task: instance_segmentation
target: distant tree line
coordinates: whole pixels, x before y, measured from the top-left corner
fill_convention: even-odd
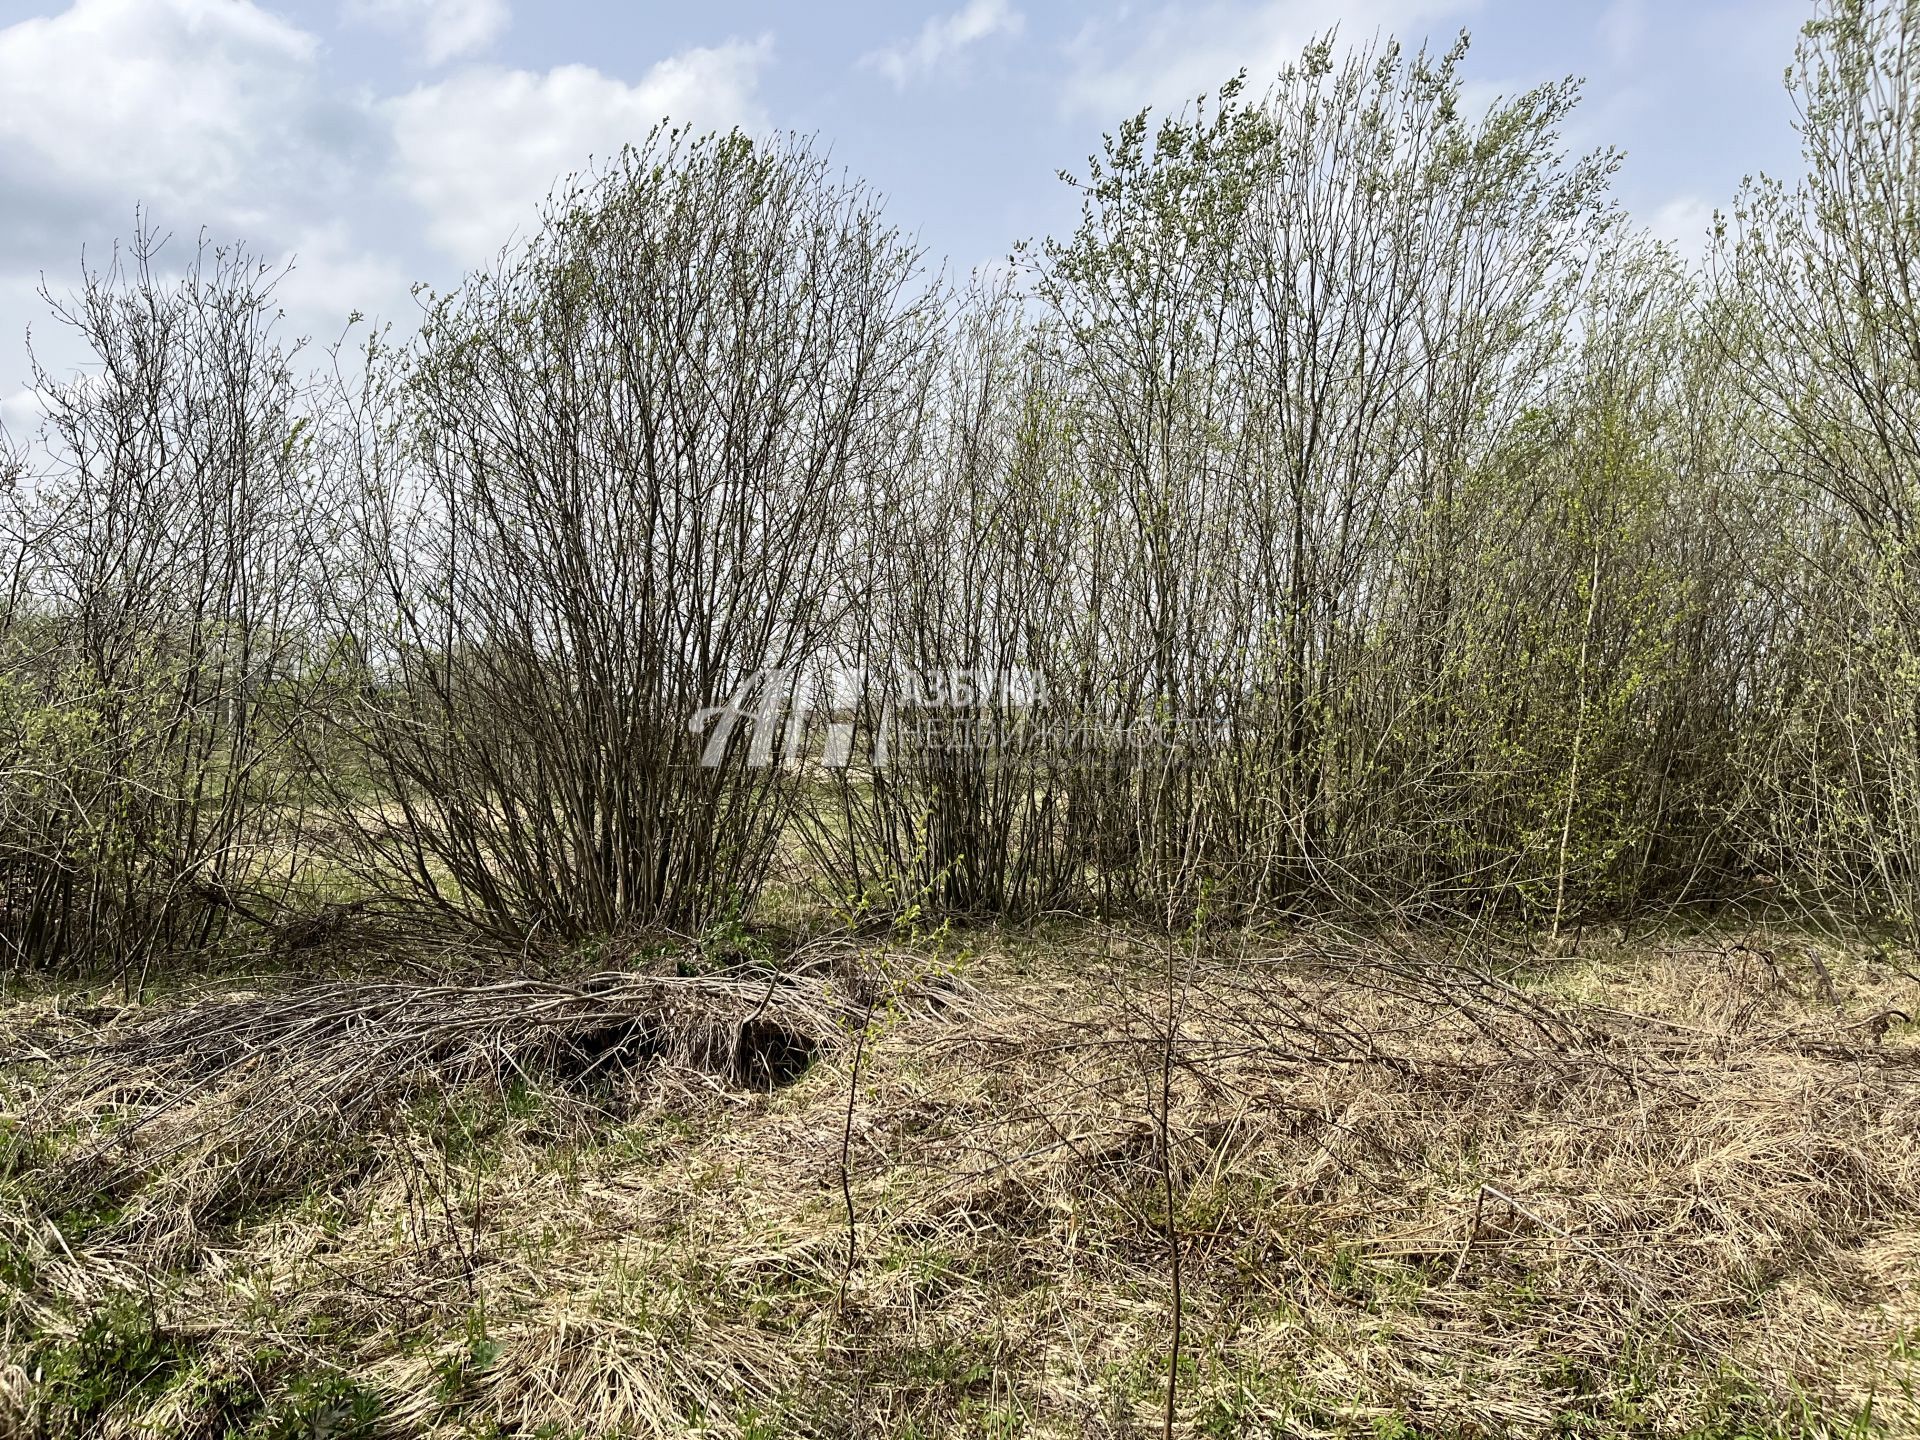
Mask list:
[[[1477,108],[1462,95],[1466,40],[1444,53],[1315,43],[1263,93],[1236,81],[1177,117],[1128,119],[1076,178],[1080,221],[997,276],[954,287],[806,142],[666,131],[554,194],[537,234],[429,305],[416,335],[383,331],[322,356],[280,337],[272,273],[241,250],[205,247],[177,274],[147,231],[50,307],[96,362],[77,376],[36,373],[45,425],[0,443],[0,950],[7,966],[142,965],[276,926],[326,900],[368,896],[420,922],[519,946],[740,919],[775,876],[802,873],[851,918],[1089,913],[1434,920],[1491,916],[1548,930],[1664,906],[1761,904],[1920,938],[1920,0],[1825,0],[1788,73],[1802,123],[1805,178],[1747,185],[1694,265],[1637,228],[1609,199],[1613,154],[1568,155],[1571,80]],[[692,718],[768,673],[863,682],[795,725],[834,722],[853,737],[851,764],[756,763],[746,727],[715,757]],[[1033,676],[1039,694],[984,683],[950,704],[993,744],[877,746],[912,704],[913,675]],[[1097,747],[1038,743],[1046,727],[1089,719],[1202,741]]]

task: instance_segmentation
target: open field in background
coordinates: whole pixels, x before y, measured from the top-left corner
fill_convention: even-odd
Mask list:
[[[1168,1193],[1181,1292],[1176,1433],[1215,1436],[1902,1435],[1920,1431],[1920,1030],[1920,985],[1882,952],[1765,928],[1585,939],[1556,957],[1318,929],[1177,943],[1077,924],[876,942],[815,939],[776,969],[734,951],[596,955],[531,976],[405,980],[340,963],[251,979],[173,980],[142,1005],[106,989],[12,986],[0,1011],[0,1430],[21,1435],[1113,1435],[1160,1433],[1174,1312]]]

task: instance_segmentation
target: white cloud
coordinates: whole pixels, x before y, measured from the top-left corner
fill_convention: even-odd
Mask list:
[[[412,296],[413,277],[393,256],[369,248],[340,221],[329,221],[299,230],[290,237],[291,268],[280,276],[274,295],[292,323],[290,334],[305,333],[314,345],[324,347],[340,339],[352,312],[405,326],[418,312]]]
[[[70,230],[73,211],[109,195],[130,215],[136,201],[193,208],[199,216],[250,210],[267,182],[307,165],[305,131],[315,119],[309,81],[318,46],[313,37],[245,0],[77,0],[66,12],[0,29],[0,178],[14,227],[40,216],[49,231]]]
[[[995,35],[1019,35],[1024,28],[1024,16],[1005,0],[970,0],[960,11],[927,20],[914,40],[904,42],[864,55],[862,65],[879,71],[903,90],[913,78],[931,74],[953,63],[964,50]]]
[[[427,64],[436,65],[484,50],[507,29],[511,16],[507,0],[348,0],[347,15],[355,19],[417,34]]]
[[[1610,58],[1616,64],[1627,64],[1638,52],[1646,35],[1647,19],[1643,0],[1614,0],[1601,15],[1598,22],[1599,34]]]
[[[386,103],[396,146],[399,184],[426,213],[429,237],[449,255],[467,264],[483,260],[527,227],[556,180],[586,165],[590,157],[609,158],[624,144],[641,141],[663,118],[701,128],[763,128],[765,122],[755,94],[759,76],[773,56],[770,36],[682,52],[655,65],[633,86],[581,64],[540,72],[482,67],[470,69]]]
[[[0,397],[0,432],[10,437],[14,444],[18,445],[28,440],[37,428],[43,416],[43,412],[38,393],[30,387],[13,394]]]
[[[1478,0],[1176,0],[1149,10],[1123,9],[1110,20],[1086,25],[1068,46],[1069,74],[1062,98],[1067,110],[1113,121],[1149,105],[1179,105],[1214,91],[1243,68],[1249,72],[1249,89],[1257,95],[1317,37],[1337,27],[1341,41],[1359,45],[1379,36],[1396,36],[1411,45],[1437,21],[1477,8]],[[1451,40],[1451,32],[1437,37],[1443,44]]]
[[[1659,207],[1647,225],[1655,237],[1674,246],[1682,257],[1689,260],[1696,259],[1704,252],[1714,221],[1714,207],[1696,194],[1674,197]]]
[[[321,281],[328,271],[341,286],[372,278],[368,236],[349,244],[338,219],[352,203],[379,206],[378,187],[366,181],[387,141],[362,96],[325,85],[318,39],[248,0],[75,0],[61,13],[0,29],[0,394],[25,378],[21,334],[30,325],[40,359],[59,375],[85,358],[77,338],[50,317],[32,289],[42,272],[57,295],[79,284],[82,248],[99,265],[116,238],[126,239],[141,208],[154,228],[173,237],[158,259],[163,274],[190,259],[198,232],[221,244],[240,240],[267,261],[300,251],[305,263],[283,287],[289,335],[304,330],[329,338],[348,307],[385,308],[393,304],[393,284],[351,298]],[[15,394],[6,401],[8,423],[17,423],[23,401]]]

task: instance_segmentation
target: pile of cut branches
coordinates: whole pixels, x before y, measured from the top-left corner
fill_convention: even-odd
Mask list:
[[[304,1184],[317,1149],[379,1132],[422,1096],[447,1096],[475,1086],[500,1094],[514,1087],[587,1097],[644,1068],[723,1088],[765,1091],[792,1081],[822,1055],[849,1041],[875,1007],[964,1015],[976,1003],[968,988],[949,979],[892,978],[882,958],[830,946],[785,969],[749,967],[689,975],[609,971],[571,979],[517,976],[482,983],[334,980],[191,1000],[32,1058],[58,1065],[57,1078],[26,1118],[29,1132],[94,1116],[95,1135],[67,1151],[34,1185],[41,1203],[63,1209],[103,1196],[125,1197],[143,1176],[180,1183],[150,1186],[145,1211],[165,1230],[241,1201]]]

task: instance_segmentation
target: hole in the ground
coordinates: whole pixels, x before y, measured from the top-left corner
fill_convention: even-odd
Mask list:
[[[766,1019],[757,1019],[742,1024],[736,1033],[732,1068],[736,1082],[746,1087],[769,1090],[793,1083],[803,1075],[817,1057],[818,1047],[811,1038]]]
[[[558,1079],[575,1084],[624,1072],[657,1057],[661,1047],[655,1034],[641,1021],[631,1020],[611,1024],[572,1036],[554,1057],[553,1067]]]

